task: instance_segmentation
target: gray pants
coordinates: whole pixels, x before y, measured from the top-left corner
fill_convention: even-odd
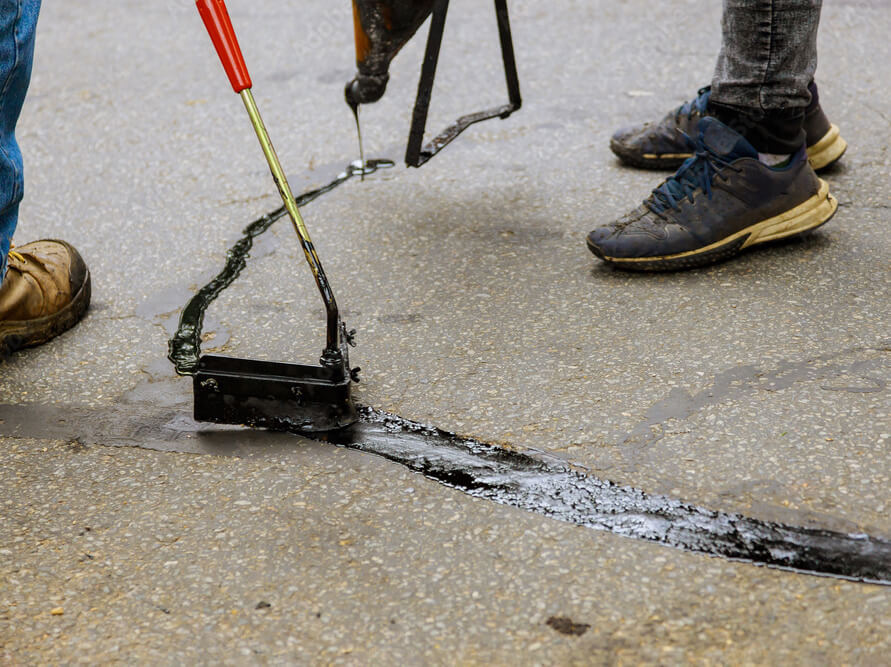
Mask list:
[[[812,99],[808,87],[813,78],[817,63],[816,41],[823,0],[724,0],[722,46],[714,76],[709,106],[710,113],[743,134],[759,151],[774,153],[792,153],[804,142],[803,122],[806,108]]]
[[[817,64],[816,44],[822,0],[724,0],[724,11],[722,24],[723,40],[713,82],[712,97],[717,103],[739,107],[767,111],[807,106],[811,98],[806,88],[813,78]]]

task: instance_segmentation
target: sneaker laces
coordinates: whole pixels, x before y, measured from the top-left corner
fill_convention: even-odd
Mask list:
[[[710,95],[711,86],[706,86],[699,89],[696,98],[685,103],[676,109],[675,114],[675,122],[679,121],[681,116],[685,114],[688,119],[692,117],[695,111],[701,114],[705,113]]]
[[[720,174],[722,168],[728,168],[738,172],[739,168],[733,167],[732,162],[717,154],[701,143],[699,143],[693,157],[687,159],[674,175],[670,177],[652,192],[651,196],[643,203],[655,214],[663,214],[667,209],[678,210],[683,199],[689,199],[692,203],[694,193],[698,190],[702,190],[710,200],[712,196],[712,182],[714,177]],[[686,138],[692,142],[691,138],[684,134]]]

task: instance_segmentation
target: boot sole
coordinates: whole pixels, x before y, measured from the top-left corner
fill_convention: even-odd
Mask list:
[[[692,153],[642,154],[638,153],[611,139],[610,147],[620,160],[627,165],[638,168],[653,170],[676,170],[688,159],[694,155]],[[846,151],[848,146],[846,141],[840,136],[840,130],[836,125],[832,124],[829,131],[815,144],[807,148],[808,159],[812,168],[816,171],[827,169],[836,163]]]
[[[17,350],[42,344],[61,334],[71,328],[80,321],[88,308],[91,297],[91,277],[88,269],[83,284],[70,303],[61,310],[51,315],[31,320],[7,322],[0,322],[0,356],[6,356]]]
[[[754,224],[721,240],[702,248],[672,255],[637,258],[622,258],[606,256],[588,240],[588,248],[602,260],[618,268],[643,271],[667,271],[700,267],[730,258],[751,246],[807,233],[825,224],[834,216],[838,206],[836,198],[829,193],[829,185],[821,179],[818,193],[799,205],[781,214]]]

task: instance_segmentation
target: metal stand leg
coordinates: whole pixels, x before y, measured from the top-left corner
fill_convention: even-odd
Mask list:
[[[433,10],[426,52],[422,68],[405,159],[407,166],[419,167],[428,161],[472,124],[497,117],[506,118],[521,107],[522,103],[506,0],[494,0],[509,98],[509,104],[463,116],[428,143],[422,147],[428,113],[440,50],[449,0],[438,0]]]

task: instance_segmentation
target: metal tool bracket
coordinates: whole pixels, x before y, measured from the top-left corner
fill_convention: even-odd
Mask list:
[[[340,346],[340,361],[334,364],[308,365],[209,355],[202,355],[193,378],[194,414],[195,421],[238,425],[294,432],[320,432],[344,428],[357,420],[357,412],[350,395],[351,381],[357,381],[358,369],[350,369],[348,347],[352,334],[341,325]]]
[[[437,0],[432,12],[430,30],[418,88],[405,159],[407,166],[420,167],[473,124],[498,117],[504,119],[522,107],[522,103],[506,0],[494,0],[509,100],[508,104],[466,115],[459,118],[428,143],[423,145],[428,113],[440,50],[449,0]]]

